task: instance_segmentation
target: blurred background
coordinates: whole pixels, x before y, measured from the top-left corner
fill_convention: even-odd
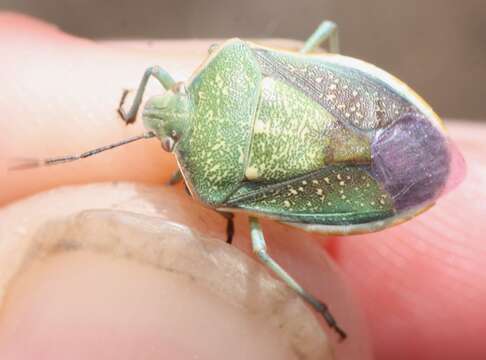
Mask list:
[[[212,0],[140,0],[136,1],[118,0],[0,0],[0,9],[18,11],[38,17],[57,25],[65,31],[83,37],[98,38],[224,38],[236,36],[249,38],[274,37],[304,40],[324,18],[332,20],[339,24],[342,53],[368,61],[392,73],[407,83],[425,98],[440,115],[449,118],[486,119],[486,0],[480,0],[358,0],[350,1],[328,0],[250,0],[234,1]]]

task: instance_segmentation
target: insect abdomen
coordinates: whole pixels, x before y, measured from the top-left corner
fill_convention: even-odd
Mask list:
[[[414,114],[407,114],[393,124],[376,135],[372,147],[372,164],[371,173],[383,186],[390,193],[397,211],[432,203],[444,187],[449,175],[450,155],[447,138],[425,117]]]

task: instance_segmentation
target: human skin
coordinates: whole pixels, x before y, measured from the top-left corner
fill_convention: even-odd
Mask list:
[[[486,132],[484,125],[463,122],[449,123],[450,135],[464,154],[468,167],[468,176],[463,184],[438,202],[434,208],[407,223],[378,233],[347,237],[327,237],[307,234],[270,222],[263,222],[271,251],[294,274],[301,277],[307,287],[314,289],[329,303],[352,336],[343,344],[335,346],[338,358],[362,358],[366,352],[368,339],[359,315],[362,310],[376,359],[474,359],[484,358],[486,350],[481,334],[486,333],[483,307],[486,303],[486,280],[482,270],[486,267],[485,222],[486,161],[481,152]],[[178,80],[186,79],[206,55],[209,42],[184,42],[109,44],[74,38],[38,21],[10,14],[2,14],[0,18],[0,40],[2,44],[0,145],[0,204],[7,205],[20,198],[64,185],[124,180],[155,185],[165,182],[176,167],[173,158],[161,150],[158,142],[152,139],[129,145],[73,164],[18,172],[6,172],[7,162],[14,157],[40,156],[44,157],[75,153],[119,140],[143,131],[141,122],[126,127],[115,111],[123,89],[136,87],[145,68],[155,64],[163,66]],[[37,274],[66,268],[86,291],[95,293],[109,285],[111,278],[126,278],[127,288],[121,293],[143,291],[147,294],[136,307],[148,318],[157,318],[157,302],[143,303],[143,299],[150,299],[150,280],[157,276],[143,273],[139,278],[130,278],[132,264],[123,261],[108,267],[101,259],[80,257],[67,261],[55,260],[48,264],[34,264]],[[28,274],[7,288],[7,301],[0,314],[0,334],[8,319],[29,324],[32,319],[17,317],[37,315],[25,310],[34,305],[47,314],[39,321],[51,321],[48,293],[35,304],[26,303],[30,286],[50,280]],[[113,315],[112,322],[106,320],[99,331],[116,335],[107,337],[102,349],[93,349],[92,356],[102,357],[102,350],[120,351],[119,357],[134,355],[121,345],[128,341],[121,335],[125,329],[118,319],[133,312],[133,302],[119,301],[117,311],[109,312],[105,302],[95,303],[82,313],[84,317],[107,312]],[[208,230],[211,236],[224,238],[224,222],[201,207],[187,205],[174,219],[191,227],[198,218],[212,216]],[[47,207],[33,208],[18,202],[15,216],[9,215],[11,224],[40,213],[55,212]],[[106,281],[95,284],[79,276],[83,263],[102,270]],[[248,252],[247,222],[244,216],[238,216],[236,246]],[[160,344],[154,336],[140,336],[132,340],[130,351],[152,349]],[[76,295],[67,283],[58,282],[56,301],[76,304]],[[198,339],[203,343],[206,336],[221,336],[221,343],[237,345],[230,334],[208,327]],[[169,203],[161,205],[165,214],[188,200],[181,188]],[[104,188],[83,197],[84,209],[111,191]],[[145,354],[146,358],[169,354],[175,358],[187,358],[187,354],[171,353],[170,344],[162,344],[164,349]],[[218,316],[213,302],[207,301],[201,312],[208,323]],[[319,264],[319,259],[326,261],[326,250],[344,276]],[[290,258],[298,249],[298,241],[305,243],[302,260]],[[29,326],[19,327],[18,338],[30,337]],[[63,201],[67,202],[82,190],[74,188]],[[317,251],[323,255],[309,264],[308,258]],[[0,335],[0,351],[15,344],[2,344]],[[144,288],[134,287],[143,278]],[[149,93],[160,91],[156,86],[151,86]],[[71,328],[67,327],[63,336],[69,337]],[[97,326],[89,328],[96,337]],[[255,341],[256,346],[264,348],[264,343]],[[126,188],[125,194],[137,197]],[[15,309],[24,303],[24,311]],[[39,328],[51,328],[50,322]],[[154,294],[161,290],[154,285]]]

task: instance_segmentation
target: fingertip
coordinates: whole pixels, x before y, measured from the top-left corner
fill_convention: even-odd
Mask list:
[[[90,181],[127,179],[152,183],[164,181],[175,168],[174,159],[162,151],[156,139],[144,143],[132,144],[74,163],[55,167],[34,169],[21,173],[7,170],[9,158],[45,158],[74,155],[142,133],[144,129],[140,121],[128,126],[121,120],[117,112],[119,101],[125,88],[136,89],[145,68],[161,60],[153,53],[139,52],[103,46],[92,41],[84,41],[65,34],[50,26],[26,16],[4,13],[0,20],[0,36],[6,49],[0,72],[2,80],[2,117],[0,121],[0,204],[29,194],[64,184],[84,183]],[[162,90],[152,83],[147,92],[147,96]]]

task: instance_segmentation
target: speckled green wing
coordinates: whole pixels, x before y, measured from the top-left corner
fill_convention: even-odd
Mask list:
[[[337,165],[335,166],[328,166],[318,171],[280,183],[270,184],[247,183],[236,192],[224,206],[231,208],[238,208],[275,218],[282,221],[313,224],[332,225],[344,225],[365,223],[383,219],[394,215],[393,203],[388,193],[383,190],[364,168],[356,166]]]
[[[326,58],[307,56],[301,56],[285,52],[274,51],[256,46],[252,49],[265,77],[266,75],[285,82],[299,90],[324,108],[342,123],[354,128],[372,132],[388,126],[399,119],[405,114],[417,112],[417,108],[409,101],[384,82],[377,77],[354,68],[344,66],[332,61],[332,57]],[[340,56],[341,60],[348,58]]]

